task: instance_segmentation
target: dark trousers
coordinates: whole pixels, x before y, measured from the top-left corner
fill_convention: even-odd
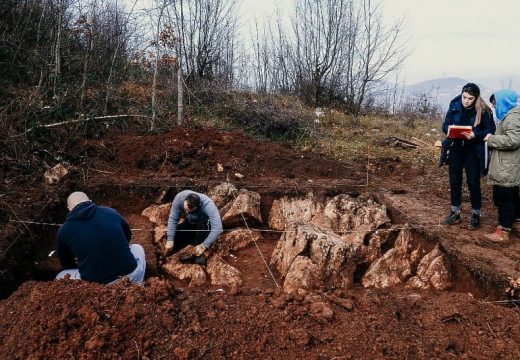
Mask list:
[[[519,189],[518,186],[514,187],[504,187],[496,185],[493,185],[493,200],[495,205],[498,209],[498,219],[499,225],[507,229],[511,229],[515,219],[520,217]]]
[[[195,224],[191,223],[186,220],[182,223],[178,224],[175,236],[173,252],[177,252],[188,245],[196,246],[204,242],[204,241],[210,233],[209,219],[206,214],[201,214],[201,215]]]
[[[449,174],[451,201],[451,206],[461,206],[462,200],[463,168],[465,170],[467,183],[470,194],[470,200],[472,209],[476,210],[480,210],[482,204],[480,182],[480,166],[475,147],[471,144],[466,142],[466,145],[453,146],[449,155]]]

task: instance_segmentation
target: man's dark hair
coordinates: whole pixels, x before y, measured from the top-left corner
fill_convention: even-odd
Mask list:
[[[493,104],[496,100],[495,97],[495,96],[496,95],[492,94],[489,99],[489,102]]]
[[[186,204],[189,210],[193,210],[199,207],[201,203],[201,200],[199,196],[195,193],[191,193],[185,198]]]
[[[462,93],[465,92],[466,92],[470,95],[477,97],[479,97],[480,93],[480,89],[476,84],[472,83],[468,83],[462,87]]]

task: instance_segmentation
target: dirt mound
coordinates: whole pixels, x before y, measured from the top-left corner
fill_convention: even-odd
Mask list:
[[[289,146],[285,144],[260,141],[237,132],[223,132],[212,129],[177,129],[171,132],[157,135],[145,135],[125,134],[111,139],[95,140],[88,140],[77,149],[78,153],[86,153],[89,158],[87,179],[92,182],[112,180],[117,181],[167,181],[192,180],[193,184],[206,187],[213,179],[215,184],[230,180],[240,184],[265,185],[279,185],[281,180],[295,179],[298,183],[314,179],[346,179],[359,180],[352,168],[309,152],[296,152]]]
[[[181,359],[204,358],[317,358],[323,359],[398,358],[448,358],[452,356],[483,359],[520,357],[517,341],[520,336],[520,329],[512,319],[518,319],[513,310],[481,303],[466,294],[414,292],[361,292],[357,289],[327,293],[289,295],[269,290],[246,290],[234,295],[214,290],[186,292],[172,290],[162,279],[150,278],[143,287],[124,283],[112,287],[67,280],[45,283],[28,281],[8,299],[0,302],[0,346],[10,358],[24,359],[73,358],[91,359],[100,358],[150,359],[167,358]]]
[[[57,226],[8,222],[14,219],[58,223],[65,217],[64,200],[68,191],[83,189],[98,203],[114,207],[124,215],[135,230],[133,240],[145,245],[149,266],[144,287],[123,283],[112,286],[70,281],[27,281],[0,303],[0,344],[6,357],[23,359],[74,358],[196,359],[201,358],[305,358],[319,359],[402,358],[520,358],[518,311],[479,300],[504,297],[503,286],[508,277],[519,278],[518,257],[520,243],[515,235],[511,244],[501,247],[480,241],[482,233],[491,229],[494,223],[489,196],[484,197],[483,229],[473,232],[462,227],[444,228],[437,223],[449,205],[445,168],[412,168],[398,161],[372,159],[369,167],[362,158],[354,164],[344,164],[310,153],[296,151],[285,145],[262,142],[235,132],[222,132],[210,129],[176,129],[167,133],[151,135],[127,134],[105,134],[104,138],[83,140],[60,159],[70,171],[58,184],[43,184],[44,169],[15,172],[13,167],[3,166],[6,181],[2,185],[1,207],[0,262],[4,267],[0,277],[51,279],[53,266],[48,265],[45,275],[41,272],[54,239]],[[271,209],[285,197],[304,197],[311,191],[318,197],[333,197],[341,193],[354,197],[369,191],[387,206],[392,223],[410,223],[413,230],[427,233],[431,262],[418,262],[416,281],[431,289],[435,283],[431,273],[443,275],[438,265],[448,261],[454,266],[454,291],[411,290],[402,284],[390,289],[364,289],[359,285],[370,264],[355,269],[351,286],[345,289],[332,288],[325,292],[295,288],[293,294],[286,294],[274,283],[263,259],[269,261],[282,231],[265,232],[257,243],[243,243],[229,235],[229,244],[221,249],[226,261],[241,272],[241,287],[228,289],[209,283],[202,287],[190,287],[184,281],[174,281],[161,270],[161,261],[153,245],[152,222],[139,214],[151,204],[168,203],[181,188],[204,191],[225,181],[260,194],[260,213],[264,225],[269,223]],[[389,240],[377,248],[377,256],[388,253],[393,245]],[[311,218],[314,210],[303,205],[300,210]],[[443,176],[446,180],[444,188],[438,184]],[[278,229],[277,222],[272,220],[272,229]],[[446,258],[437,256],[441,249]]]

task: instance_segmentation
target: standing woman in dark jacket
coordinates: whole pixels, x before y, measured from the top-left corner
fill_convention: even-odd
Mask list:
[[[451,199],[451,213],[443,220],[442,224],[447,225],[457,224],[461,222],[460,214],[462,198],[463,168],[465,170],[467,183],[470,194],[470,199],[472,211],[467,229],[474,230],[480,226],[481,195],[480,180],[481,174],[485,174],[486,167],[485,160],[487,155],[483,138],[488,134],[494,134],[495,126],[491,110],[480,97],[480,89],[475,83],[468,83],[462,89],[461,95],[454,98],[451,102],[442,127],[444,133],[447,134],[449,125],[472,126],[472,130],[463,133],[464,139],[447,139],[450,148],[448,158]]]

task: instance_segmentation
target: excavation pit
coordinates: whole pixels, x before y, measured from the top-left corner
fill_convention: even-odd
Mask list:
[[[436,235],[419,226],[404,222],[396,223],[392,221],[393,215],[382,202],[374,196],[347,189],[332,190],[319,194],[312,193],[300,194],[266,191],[259,193],[225,183],[209,189],[195,189],[211,195],[220,210],[224,225],[224,232],[210,252],[208,265],[204,267],[194,264],[183,264],[180,260],[182,252],[167,258],[163,257],[164,234],[170,204],[175,194],[184,189],[137,186],[97,186],[85,190],[96,203],[116,208],[129,222],[133,231],[133,242],[141,244],[145,249],[148,267],[146,277],[163,276],[176,287],[190,287],[205,286],[215,289],[227,289],[232,292],[254,289],[275,290],[279,287],[286,293],[299,293],[313,291],[326,292],[356,288],[401,290],[399,289],[466,292],[477,298],[493,299],[499,296],[496,288],[462,265],[440,243]],[[28,279],[51,281],[60,269],[55,252],[55,240],[58,227],[53,225],[31,224],[31,235],[27,237],[29,247],[12,247],[28,253],[23,256],[12,255],[26,260],[5,268],[2,272],[11,271],[11,275],[6,277],[4,289],[12,289]],[[48,206],[42,217],[49,224],[62,222],[66,214],[64,201],[56,201]]]
[[[484,196],[482,230],[471,232],[464,227],[438,227],[449,201],[444,168],[408,165],[398,158],[363,157],[354,162],[340,162],[310,152],[298,151],[283,144],[261,141],[236,132],[224,132],[209,128],[173,129],[162,134],[124,133],[77,141],[69,153],[59,154],[71,167],[68,177],[60,184],[46,186],[36,170],[25,175],[9,174],[9,187],[17,186],[1,197],[0,219],[8,222],[2,230],[0,245],[0,289],[4,297],[0,301],[0,345],[13,358],[212,358],[295,358],[299,359],[364,358],[520,358],[516,307],[499,306],[510,301],[509,278],[518,279],[518,243],[502,247],[481,242],[480,237],[495,225],[489,196]],[[187,188],[204,193],[224,181],[232,181],[238,189],[259,192],[261,223],[251,226],[262,240],[253,242],[234,250],[245,236],[236,236],[220,249],[222,262],[240,271],[242,284],[236,287],[213,285],[211,276],[205,272],[205,285],[195,286],[188,278],[181,280],[162,269],[169,260],[159,257],[161,247],[153,242],[155,225],[141,213],[151,205],[169,204],[176,193]],[[148,244],[148,274],[143,287],[122,281],[114,286],[74,281],[51,281],[58,269],[49,254],[55,240],[57,226],[11,222],[27,220],[45,223],[61,223],[66,213],[64,202],[70,191],[85,190],[97,203],[117,208],[136,230],[132,239]],[[297,256],[278,256],[272,260],[288,221],[280,220],[282,231],[270,219],[276,204],[303,203],[311,191],[322,207],[340,193],[386,205],[390,222],[377,228],[380,247],[374,232],[352,240],[351,260],[327,271],[308,272],[317,277],[306,284],[293,281],[295,292],[285,292],[287,279],[301,279],[294,270],[318,267],[323,264],[337,264],[332,257],[318,257],[319,244],[338,244],[348,232],[337,234],[309,215],[301,229],[313,228],[317,236],[304,237],[294,244],[307,244]],[[374,279],[376,258],[397,252],[394,248],[407,237],[414,250],[418,246],[429,254],[437,245],[450,268],[451,287],[445,290],[409,288],[408,282],[419,270],[414,261],[409,274],[388,288],[365,287],[368,278]],[[259,253],[263,254],[280,289],[275,284]],[[375,230],[358,223],[355,232]],[[235,222],[224,234],[243,226]],[[409,237],[401,235],[407,223]],[[282,243],[290,250],[290,238]],[[29,185],[20,188],[20,178]]]

